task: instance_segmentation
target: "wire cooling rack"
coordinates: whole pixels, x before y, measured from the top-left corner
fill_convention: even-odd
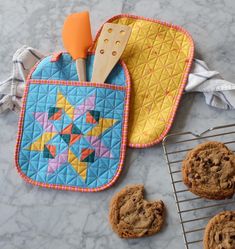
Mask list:
[[[235,151],[235,124],[220,126],[208,129],[200,134],[196,134],[192,132],[186,132],[171,134],[165,137],[162,143],[171,179],[175,199],[184,238],[185,248],[190,249],[197,249],[202,248],[203,235],[205,227],[209,220],[215,215],[221,211],[235,209],[235,198],[216,201],[203,199],[191,193],[187,188],[182,181],[182,177],[181,170],[182,162],[187,152],[199,144],[206,141],[215,141],[222,142],[228,146],[233,151]]]

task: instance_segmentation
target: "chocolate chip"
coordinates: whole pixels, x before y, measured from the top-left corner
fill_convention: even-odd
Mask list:
[[[157,208],[156,209],[157,213],[161,214],[162,212],[163,211]]]
[[[219,241],[222,241],[223,237],[222,238],[222,234],[219,234]]]
[[[195,174],[194,178],[197,179],[201,179],[201,176],[199,174]]]

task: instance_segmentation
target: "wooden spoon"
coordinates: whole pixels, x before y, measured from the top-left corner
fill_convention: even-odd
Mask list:
[[[86,81],[86,62],[85,60],[87,56],[87,52],[92,43],[92,39],[90,23],[89,14],[88,12],[83,12],[79,13],[75,13],[68,16],[64,23],[62,34],[63,43],[65,48],[76,62],[76,66],[80,81]]]
[[[132,30],[129,26],[110,23],[106,23],[103,27],[100,35],[98,41],[95,53],[92,78],[91,81],[96,82],[104,83],[109,74],[120,58],[126,46]]]

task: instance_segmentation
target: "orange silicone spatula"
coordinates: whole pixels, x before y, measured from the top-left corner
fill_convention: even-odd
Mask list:
[[[89,14],[88,12],[83,12],[79,13],[75,13],[68,16],[65,21],[64,24],[62,32],[62,36],[63,42],[65,48],[76,62],[76,66],[80,81],[86,81],[86,62],[85,60],[87,56],[87,52],[92,43],[92,39],[90,23]]]

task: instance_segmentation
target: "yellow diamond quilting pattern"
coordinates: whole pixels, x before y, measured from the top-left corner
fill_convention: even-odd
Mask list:
[[[184,88],[193,58],[194,46],[192,38],[185,30],[180,27],[155,20],[141,17],[123,14],[114,17],[107,21],[120,24],[128,25],[132,27],[132,32],[126,48],[122,56],[127,66],[131,76],[132,85],[128,136],[129,142],[129,146],[138,148],[151,146],[161,141],[170,129],[178,104]],[[95,39],[98,40],[99,31]]]

